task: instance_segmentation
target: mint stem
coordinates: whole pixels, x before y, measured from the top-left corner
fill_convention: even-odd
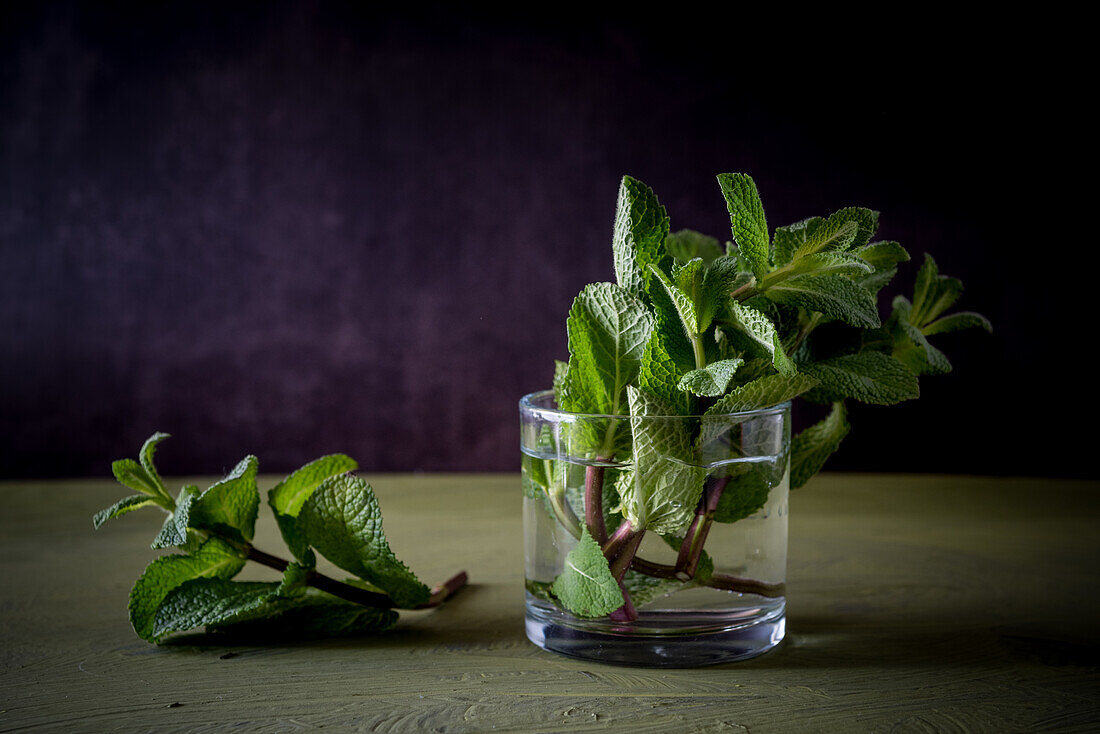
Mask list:
[[[388,595],[371,591],[338,581],[311,569],[306,576],[306,584],[332,595],[354,603],[380,608],[393,608],[397,606]],[[428,602],[415,608],[422,609],[436,606],[465,585],[468,579],[467,574],[463,571],[433,589]],[[260,550],[249,544],[243,547],[248,559],[282,572],[289,566],[289,562]]]
[[[716,480],[712,477],[708,479],[695,516],[682,542],[675,567],[691,578],[695,575],[705,542],[710,530],[719,501],[724,490],[730,481],[730,477],[726,476]]]
[[[703,586],[741,593],[747,593],[772,598],[785,595],[785,584],[770,584],[752,579],[747,579],[725,574],[714,573],[708,579],[698,581]],[[636,556],[631,563],[631,568],[638,572],[657,577],[686,581],[690,580],[683,571],[679,570],[674,566],[652,562]]]
[[[584,496],[585,512],[585,521],[590,535],[602,546],[608,540],[602,505],[602,499],[605,467],[590,465],[586,467]],[[607,460],[597,456],[596,461],[601,462]]]
[[[610,560],[616,557],[621,551],[623,546],[633,535],[633,528],[632,523],[628,520],[624,520],[607,540],[602,549],[605,557]]]
[[[635,621],[638,617],[637,611],[623,582],[625,574],[636,554],[645,533],[644,529],[635,532],[628,528],[624,535],[625,539],[621,544],[622,551],[610,563],[610,570],[619,586],[623,596],[624,602],[620,608],[611,613],[610,617],[613,621],[626,623]],[[629,526],[629,521],[622,523]]]

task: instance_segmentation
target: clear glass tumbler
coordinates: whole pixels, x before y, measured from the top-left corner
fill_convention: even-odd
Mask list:
[[[570,656],[626,665],[689,667],[749,658],[771,649],[784,638],[790,435],[790,403],[748,412],[701,416],[611,416],[568,413],[557,409],[552,390],[529,394],[520,400],[527,635],[537,646]],[[602,616],[572,614],[555,593],[555,584],[584,533],[599,543],[623,594],[624,606]],[[679,436],[678,450],[662,449],[667,442],[649,440],[653,436]],[[629,516],[646,528],[635,528],[623,518]],[[570,573],[585,573],[574,565]]]

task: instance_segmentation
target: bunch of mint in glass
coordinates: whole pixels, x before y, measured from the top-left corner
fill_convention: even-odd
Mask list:
[[[633,621],[642,602],[681,589],[703,586],[768,596],[782,595],[782,588],[718,573],[703,549],[711,524],[741,521],[763,507],[775,482],[762,469],[707,475],[701,453],[707,442],[707,417],[766,408],[798,397],[827,406],[825,418],[796,434],[790,447],[789,486],[800,487],[818,472],[849,431],[845,401],[887,405],[919,397],[918,377],[946,373],[952,366],[929,337],[972,327],[991,329],[988,319],[974,312],[947,313],[963,291],[960,280],[940,275],[932,258],[926,255],[911,297],[896,296],[887,320],[880,320],[876,297],[910,255],[898,242],[874,240],[880,214],[867,208],[847,207],[825,217],[813,217],[770,231],[754,180],[745,174],[729,173],[717,176],[732,224],[733,241],[721,246],[717,239],[691,230],[670,232],[669,217],[650,187],[628,176],[621,181],[613,233],[615,283],[591,283],[576,297],[567,320],[569,361],[556,363],[554,390],[559,409],[572,413],[617,416],[703,416],[690,436],[687,421],[667,430],[648,428],[645,421],[609,420],[604,431],[582,425],[569,443],[587,448],[582,518],[578,518],[555,475],[555,462],[524,456],[524,492],[538,500],[577,541],[554,584],[528,583],[528,590],[581,617]],[[655,563],[637,555],[641,539],[646,532],[657,533],[678,552],[675,565]],[[632,468],[609,468],[616,461]]]
[[[155,432],[143,445],[138,460],[124,459],[113,462],[113,473],[119,482],[137,493],[94,515],[96,529],[108,520],[141,508],[159,508],[168,514],[151,547],[155,549],[178,548],[181,552],[155,558],[134,585],[129,598],[130,621],[140,638],[158,643],[169,634],[204,627],[212,631],[267,637],[321,637],[381,631],[391,628],[399,618],[395,609],[424,609],[437,606],[466,583],[465,571],[430,590],[394,555],[383,532],[381,511],[370,484],[353,474],[357,462],[341,453],[321,457],[290,474],[268,492],[268,501],[293,561],[267,554],[252,544],[260,502],[257,481],[258,462],[255,456],[244,457],[228,475],[205,490],[189,484],[172,497],[154,465],[155,447],[169,435]],[[283,573],[280,582],[233,581],[249,559]],[[356,578],[339,581],[317,571],[315,551]]]

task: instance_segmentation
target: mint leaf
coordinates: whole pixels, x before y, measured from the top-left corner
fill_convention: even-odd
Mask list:
[[[555,367],[552,385],[556,402],[560,405],[562,398],[562,387],[566,379],[568,368],[568,363],[560,360],[555,360]]]
[[[844,402],[835,402],[828,417],[805,429],[794,437],[791,450],[790,487],[795,488],[802,487],[821,469],[825,462],[838,448],[843,438],[848,434],[850,427],[847,421]]]
[[[562,572],[555,580],[551,588],[552,593],[559,599],[565,608],[579,618],[598,618],[606,616],[624,604],[624,598],[599,545],[584,528],[576,547],[567,554]]]
[[[665,346],[664,334],[658,329],[653,332],[644,352],[637,382],[639,388],[663,400],[677,414],[690,414],[694,408],[692,396],[680,389],[679,385],[685,373],[669,354]]]
[[[926,253],[924,263],[918,272],[912,305],[912,310],[909,321],[919,328],[931,322],[957,301],[961,295],[963,287],[958,279],[939,275],[937,265],[932,257]]]
[[[749,175],[738,173],[725,173],[717,176],[729,212],[733,234],[740,254],[751,268],[758,276],[766,272],[768,268],[770,241],[765,214],[755,183]]]
[[[841,397],[850,397],[865,403],[888,405],[919,397],[919,389],[916,375],[895,358],[880,352],[865,351],[857,354],[836,357],[802,366],[803,371],[819,380],[824,393]]]
[[[385,591],[398,607],[413,608],[427,602],[430,594],[428,588],[392,553],[382,528],[382,513],[371,487],[364,479],[350,475],[340,475],[326,480],[304,503],[298,517],[299,525],[310,545],[337,566],[363,579]]]
[[[840,319],[854,326],[864,328],[877,328],[880,324],[875,299],[871,292],[846,277],[837,275],[806,275],[793,277],[769,287],[765,292],[765,296],[776,303],[792,305],[819,312],[830,318]]]
[[[778,374],[764,376],[737,388],[714,404],[704,415],[718,421],[726,414],[755,410],[780,404],[806,392],[818,384],[818,380],[808,374],[796,374],[788,376]],[[704,430],[708,421],[704,420]]]
[[[658,416],[672,416],[671,410],[658,399],[630,386],[628,390],[633,438],[633,482],[619,484],[622,513],[633,525],[636,530],[648,529],[660,533],[670,533],[682,529],[692,518],[701,493],[704,470],[693,465],[696,461],[693,438],[685,420],[675,416],[663,419]]]
[[[668,234],[665,243],[669,255],[677,262],[682,264],[699,257],[707,264],[725,255],[717,239],[689,229],[684,229],[677,232]]]
[[[680,390],[699,396],[716,397],[725,393],[734,374],[740,366],[744,363],[743,359],[738,358],[718,361],[707,365],[704,369],[688,372],[681,379],[678,384]]]
[[[791,267],[797,273],[811,273],[815,275],[831,274],[860,276],[872,273],[874,269],[871,265],[855,254],[843,252],[828,251],[811,254],[801,258]]]
[[[164,496],[168,495],[167,490],[155,467],[154,460],[154,454],[159,443],[170,437],[170,433],[156,432],[147,439],[143,445],[139,453],[140,462],[146,473],[158,489],[158,493]]]
[[[195,499],[200,495],[200,490],[195,485],[188,485],[181,490],[176,502],[176,508],[164,522],[160,531],[151,545],[151,549],[159,549],[171,547],[185,547],[189,545],[188,528],[190,524],[190,512]]]
[[[669,219],[665,210],[651,189],[643,183],[629,176],[624,176],[620,185],[613,232],[613,251],[615,270],[618,284],[634,297],[641,297],[645,290],[648,277],[647,269],[651,264],[666,269],[672,262],[664,247],[665,238],[669,231]]]
[[[893,268],[900,263],[910,261],[910,255],[899,243],[891,241],[880,241],[852,249],[852,254],[856,255],[868,263],[877,271]]]
[[[207,539],[192,555],[173,555],[163,556],[155,560],[148,566],[131,591],[129,606],[130,619],[136,633],[146,641],[155,641],[154,631],[156,611],[170,591],[185,582],[200,577],[231,578],[243,568],[245,561],[236,549],[216,537]]]
[[[315,559],[302,532],[298,527],[297,517],[303,505],[325,479],[344,473],[353,471],[359,467],[355,460],[343,454],[334,454],[324,456],[309,463],[294,472],[269,491],[268,500],[285,543],[295,558],[307,566],[313,566]]]
[[[921,330],[925,336],[951,332],[973,328],[981,328],[992,334],[992,326],[988,319],[982,315],[974,312],[958,312],[929,323]]]
[[[816,230],[825,220],[820,217],[812,217],[786,226],[777,228],[774,237],[774,261],[776,266],[782,266],[788,264],[792,259],[795,252],[801,248],[809,236],[813,235]]]
[[[770,319],[760,311],[732,299],[728,302],[728,319],[731,327],[750,339],[757,349],[768,355],[777,371],[784,375],[794,375],[795,367],[783,350],[780,338],[775,326]]]
[[[598,283],[587,286],[575,299],[568,321],[569,346],[571,354],[568,371],[562,386],[562,408],[571,412],[605,414],[621,414],[623,409],[623,388],[636,377],[642,355],[654,326],[654,318],[639,300],[620,287],[609,283]]]
[[[122,459],[112,462],[112,471],[117,481],[127,487],[146,495],[160,499],[164,497],[158,484],[137,461],[130,459]]]
[[[658,279],[675,308],[682,328],[689,339],[695,339],[701,332],[699,314],[695,302],[689,294],[684,292],[681,288],[672,282],[665,273],[658,269],[651,268],[652,272]]]
[[[145,507],[158,506],[154,499],[146,495],[142,494],[128,497],[120,500],[111,506],[95,514],[93,518],[93,524],[95,529],[99,528],[108,520],[119,516],[140,508]]]
[[[831,217],[814,229],[813,233],[809,234],[793,255],[792,262],[796,262],[806,256],[828,250],[844,250],[852,244],[858,234],[859,226],[857,222]]]
[[[258,461],[255,456],[250,455],[240,461],[236,467],[224,478],[210,487],[195,500],[190,509],[190,527],[214,531],[238,540],[251,541],[259,508],[259,498],[256,480]]]
[[[766,473],[759,470],[753,470],[732,478],[721,494],[714,515],[714,522],[733,523],[750,516],[762,508],[766,503],[773,485],[769,481]]]

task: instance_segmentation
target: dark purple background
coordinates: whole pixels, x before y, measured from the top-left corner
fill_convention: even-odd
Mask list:
[[[1095,247],[1094,226],[1062,172],[1084,122],[1070,79],[1078,61],[1059,48],[1035,55],[1039,21],[1001,27],[986,21],[869,18],[866,27],[737,19],[595,12],[576,18],[435,9],[398,13],[345,4],[247,3],[7,6],[0,29],[0,475],[11,476],[103,475],[155,429],[176,435],[159,453],[165,473],[217,473],[252,451],[266,471],[285,471],[321,453],[345,450],[369,470],[514,470],[518,465],[516,399],[549,383],[553,359],[565,357],[564,318],[573,295],[589,281],[611,279],[610,230],[618,179],[627,172],[654,186],[678,228],[689,226],[728,238],[728,221],[714,174],[742,170],[756,177],[772,227],[855,203],[882,210],[881,237],[900,240],[919,259],[925,250],[969,286],[960,306],[985,312],[997,333],[940,339],[957,372],[922,381],[922,400],[893,408],[854,407],[853,432],[830,466],[840,469],[1086,476],[1093,431],[1081,427],[1096,401],[1082,396],[1089,328],[1071,311],[1092,291],[1073,255]],[[913,262],[883,299],[912,286]]]

